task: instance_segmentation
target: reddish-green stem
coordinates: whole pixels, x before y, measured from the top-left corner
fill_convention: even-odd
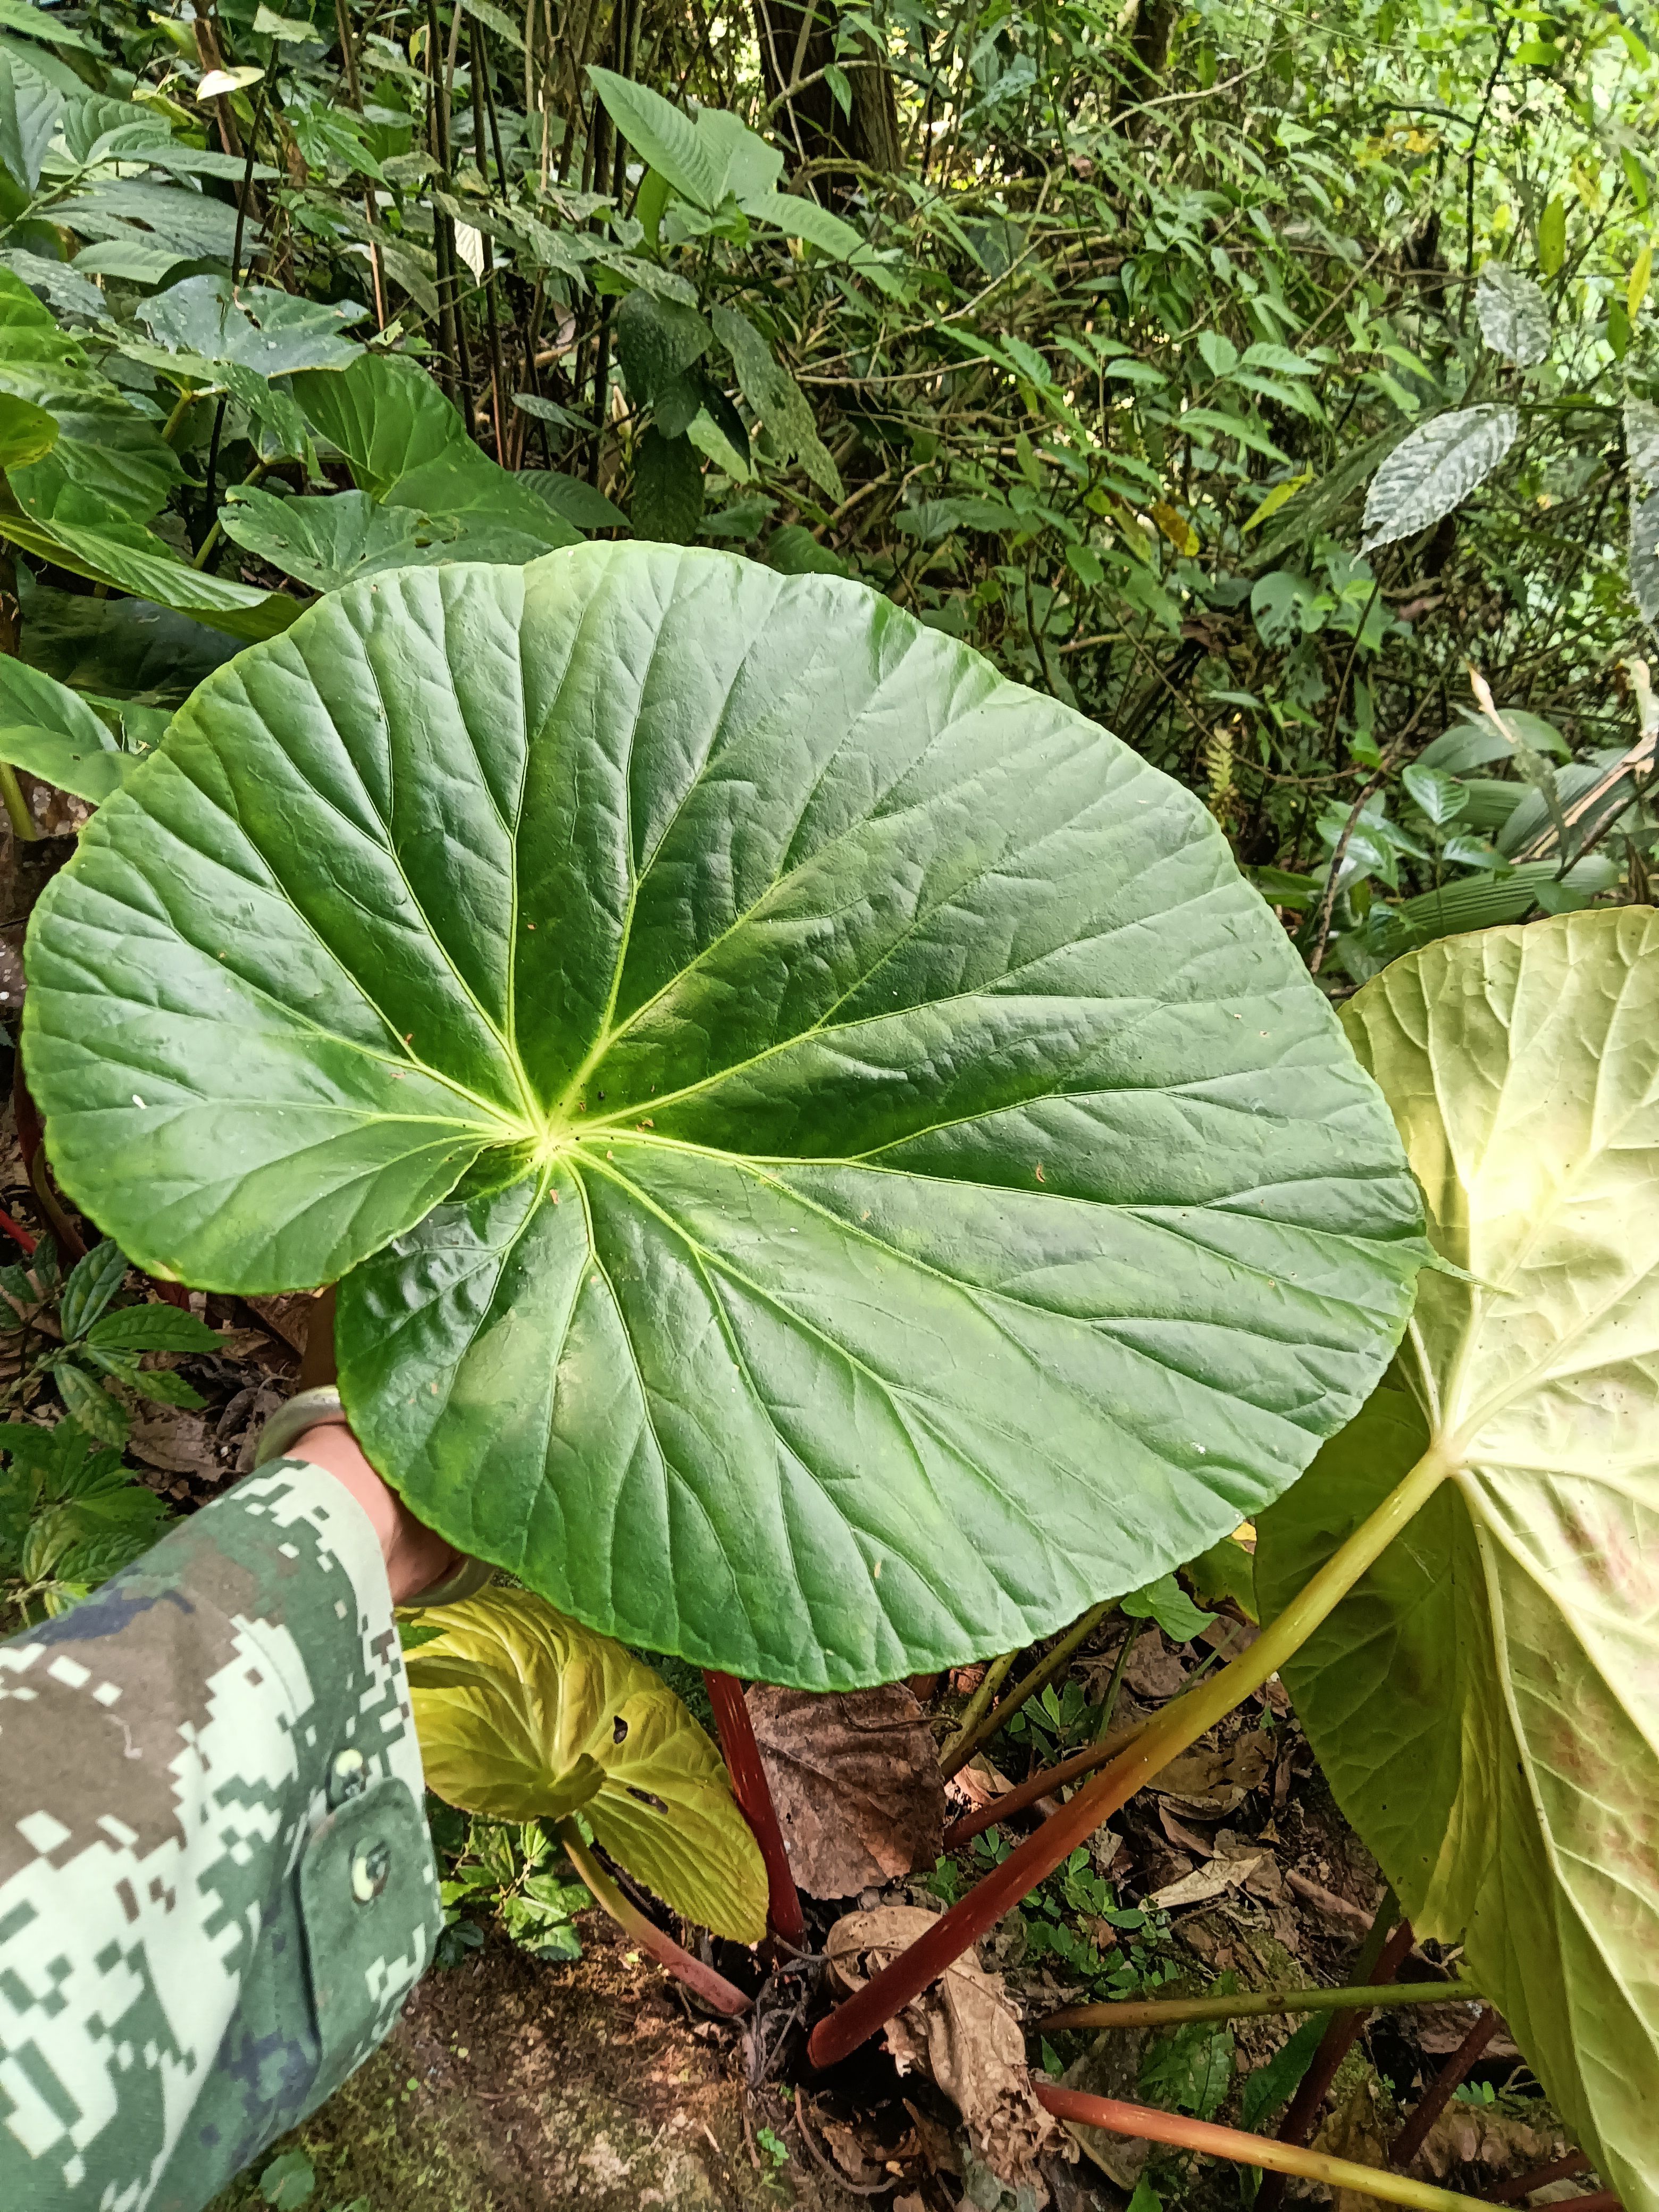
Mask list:
[[[1430,2130],[1456,2088],[1496,2033],[1500,2017],[1490,2006],[1483,2010],[1456,2051],[1448,2060],[1390,2147],[1389,2154],[1390,2165],[1407,2166],[1421,2148]]]
[[[704,1677],[733,1792],[761,1850],[769,1881],[769,1918],[773,1932],[797,1948],[805,1948],[805,1928],[799,1899],[740,1682],[729,1674],[705,1669]]]
[[[1346,2009],[1333,2016],[1277,2132],[1279,2142],[1294,2146],[1307,2142],[1339,2069],[1358,2035],[1368,2015],[1362,2010]],[[1385,1984],[1391,1982],[1413,1945],[1413,1932],[1408,1920],[1393,1925],[1399,1905],[1391,1887],[1380,1902],[1374,1923],[1363,1945],[1354,1970],[1361,1980]],[[1274,2212],[1284,2193],[1283,2175],[1269,2173],[1257,2197],[1256,2212]]]
[[[1591,2170],[1591,2161],[1582,2151],[1577,2151],[1516,2177],[1491,2191],[1491,2203],[1501,2204],[1516,2203],[1557,2180],[1575,2177]]]
[[[817,2025],[808,2045],[811,2062],[822,2069],[844,2059],[920,1993],[1154,1775],[1219,1722],[1237,1703],[1278,1672],[1438,1487],[1451,1468],[1438,1449],[1431,1449],[1254,1644],[1221,1671],[1200,1682],[1147,1723],[1126,1749],[900,1955]]]
[[[627,1899],[586,1848],[573,1820],[559,1823],[559,1838],[571,1862],[602,1909],[647,1953],[715,2009],[731,2017],[751,2010],[751,2000],[714,1970],[690,1954]]]
[[[1098,1769],[1134,1741],[1135,1729],[1121,1729],[1044,1770],[1013,1789],[963,1815],[945,1832],[941,1849],[947,1854],[959,1848],[988,1827],[1015,1816],[1071,1783]]]
[[[1033,2085],[1037,2100],[1056,2117],[1070,2122],[1322,2183],[1334,2190],[1354,2191],[1420,2212],[1474,2212],[1481,2201],[1393,2173],[1177,2114],[1040,2083]]]
[[[15,1242],[27,1257],[32,1257],[37,1247],[37,1239],[6,1212],[0,1211],[0,1228]]]
[[[1115,2027],[1158,2028],[1194,2021],[1411,2007],[1478,1999],[1481,1994],[1471,1982],[1454,1981],[1266,1990],[1170,1999],[1123,2000],[1072,2007],[1055,2012],[1036,2024],[1044,2033],[1063,2029]]]

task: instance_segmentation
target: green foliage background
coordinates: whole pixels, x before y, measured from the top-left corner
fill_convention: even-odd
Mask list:
[[[714,542],[772,563],[853,574],[1110,727],[1200,790],[1315,966],[1340,988],[1444,930],[1646,891],[1651,856],[1638,609],[1659,609],[1649,153],[1656,106],[1652,11],[1358,0],[1318,10],[1139,0],[1115,12],[1062,0],[668,8],[657,0],[480,0],[280,15],[243,0],[151,12],[115,0],[48,9],[9,0],[0,27],[0,441],[15,580],[0,643],[76,689],[121,750],[142,749],[201,672],[324,587],[410,560],[517,559],[595,532]],[[1484,440],[1467,499],[1401,537],[1360,523],[1366,481],[1414,428],[1463,409]],[[5,699],[0,754],[36,775],[82,763],[43,747],[39,700]],[[1470,701],[1469,663],[1489,685],[1495,721]]]

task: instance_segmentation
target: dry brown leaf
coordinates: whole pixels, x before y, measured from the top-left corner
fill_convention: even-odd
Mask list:
[[[1437,2118],[1413,2166],[1439,2182],[1460,2169],[1483,2168],[1482,2185],[1532,2170],[1559,2157],[1569,2145],[1559,2127],[1541,2128],[1499,2111],[1484,2109],[1454,2101]],[[1584,2188],[1582,2180],[1575,2183],[1576,2191]]]
[[[1211,1900],[1239,1886],[1260,1869],[1267,1854],[1258,1853],[1237,1857],[1214,1856],[1206,1864],[1152,1894],[1149,1902],[1165,1911]]]
[[[262,1329],[235,1328],[221,1332],[220,1355],[234,1363],[249,1364],[265,1369],[288,1364],[290,1348],[281,1343],[275,1335]]]
[[[950,1778],[945,1786],[947,1800],[965,1805],[968,1809],[975,1811],[1012,1790],[1016,1786],[985,1753],[980,1753]]]
[[[258,1294],[245,1296],[242,1302],[276,1334],[302,1356],[307,1349],[307,1338],[314,1306],[313,1292],[286,1292],[269,1295]]]
[[[1007,2188],[1032,2187],[1041,2205],[1048,2197],[1036,2162],[1042,2153],[1064,2146],[1065,2132],[1033,2097],[1021,2026],[1000,1977],[987,1972],[971,1949],[953,1962],[939,1981],[886,2025],[886,2040],[901,2075],[913,2069],[927,2074],[960,2112],[975,2153]],[[920,1907],[889,1906],[845,1916],[830,1929],[825,1951],[832,1974],[850,1991],[862,1986],[869,1970],[884,1966],[927,1929],[935,1917]]]
[[[933,1864],[938,1860],[945,1819],[945,1791],[933,1741],[918,1701],[907,1685],[894,1684],[857,1692],[819,1694],[759,1685],[746,1692],[756,1736],[797,1884],[815,1898],[842,1898]]]
[[[1203,1860],[1214,1856],[1214,1845],[1181,1822],[1165,1804],[1158,1808],[1159,1822],[1164,1832],[1171,1843]]]
[[[1321,1883],[1295,1869],[1286,1871],[1285,1879],[1291,1889],[1299,1897],[1311,1904],[1328,1919],[1365,1931],[1370,1930],[1374,1915],[1337,1894]]]
[[[1239,1737],[1225,1752],[1196,1747],[1170,1762],[1148,1785],[1153,1792],[1212,1819],[1234,1813],[1253,1790],[1260,1787],[1271,1770],[1274,1753],[1273,1739],[1263,1730],[1255,1730]]]
[[[868,2148],[857,2127],[844,2121],[827,2118],[816,2120],[817,2130],[842,2175],[856,2186],[878,2183],[884,2178],[884,2166],[878,2154]]]
[[[1124,1681],[1139,1697],[1159,1704],[1177,1693],[1185,1682],[1187,1668],[1176,1653],[1168,1645],[1158,1627],[1149,1626],[1139,1635],[1124,1669]]]
[[[227,1471],[216,1454],[204,1419],[199,1413],[167,1409],[153,1415],[141,1416],[134,1421],[127,1447],[135,1457],[152,1468],[179,1474],[195,1474],[210,1480],[218,1480]]]

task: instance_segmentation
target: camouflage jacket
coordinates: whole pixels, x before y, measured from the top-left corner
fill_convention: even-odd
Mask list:
[[[0,2205],[7,2212],[196,2212],[266,2144],[320,2103],[382,2039],[431,1956],[441,1922],[434,1861],[421,1806],[422,1772],[386,1575],[368,1519],[330,1475],[289,1459],[265,1468],[174,1529],[143,1559],[71,1611],[0,1646]]]

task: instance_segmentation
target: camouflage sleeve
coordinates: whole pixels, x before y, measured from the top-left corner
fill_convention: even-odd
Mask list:
[[[277,1461],[177,1528],[142,1559],[70,1612],[0,1646],[0,2204],[6,2212],[197,2212],[236,2171],[325,2097],[380,2041],[431,1956],[441,1920],[431,1849],[421,1807],[421,1767],[385,1571],[368,1517],[337,1481],[314,1466]]]

